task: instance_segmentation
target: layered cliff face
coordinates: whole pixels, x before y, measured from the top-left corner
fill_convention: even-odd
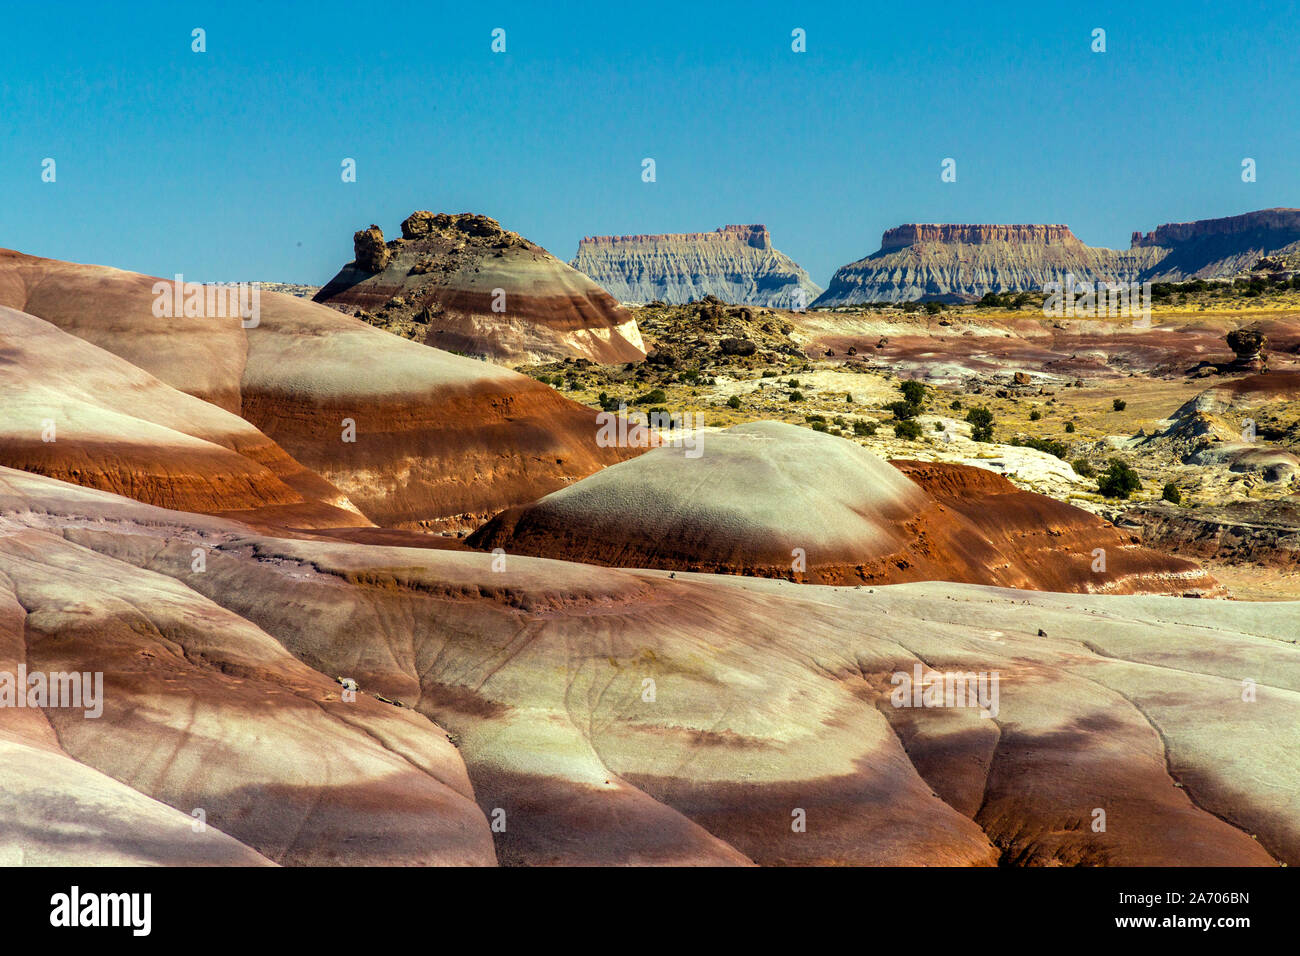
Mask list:
[[[1162,225],[1148,234],[1133,233],[1133,250],[1162,250],[1163,256],[1142,278],[1154,281],[1179,281],[1195,278],[1211,279],[1232,276],[1248,271],[1263,257],[1270,256],[1286,259],[1300,250],[1300,209],[1274,208],[1231,217]]]
[[[1300,252],[1300,210],[1277,208],[1224,218],[1163,225],[1148,234],[1133,232],[1130,250],[1117,250],[1086,246],[1065,225],[907,224],[885,231],[878,252],[838,269],[827,290],[813,305],[840,306],[868,302],[901,302],[923,298],[959,301],[978,298],[988,292],[1042,291],[1046,283],[1063,281],[1068,272],[1081,282],[1180,281],[1193,278],[1224,278],[1250,271],[1262,257],[1271,256],[1285,262]]]
[[[1041,290],[1047,282],[1062,282],[1069,273],[1080,281],[1133,281],[1163,256],[1163,249],[1143,248],[1121,251],[1086,246],[1064,225],[1004,225],[908,224],[885,231],[879,252],[838,269],[825,293],[816,300],[815,306],[838,306],[877,301],[901,302],[924,298],[974,300],[991,291]]]
[[[685,304],[712,294],[726,303],[781,308],[802,308],[813,302],[822,291],[796,262],[772,247],[769,231],[762,225],[729,225],[709,233],[584,237],[571,264],[610,291],[620,301],[637,304],[659,301],[669,304]]]
[[[379,227],[374,225],[354,235],[354,259],[315,295],[314,300],[357,315],[378,326],[431,346],[503,363],[545,362],[571,357],[608,364],[642,360],[645,354],[635,319],[592,280],[489,217],[472,214],[451,215],[417,211],[402,223],[402,237],[386,243]]]

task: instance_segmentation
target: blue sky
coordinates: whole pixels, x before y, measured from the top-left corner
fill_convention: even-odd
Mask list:
[[[0,43],[0,245],[35,254],[199,280],[326,281],[351,255],[351,233],[375,221],[391,237],[413,209],[485,212],[567,260],[584,234],[705,231],[727,223],[766,222],[776,243],[824,286],[835,268],[876,250],[882,230],[908,221],[1068,223],[1085,243],[1126,248],[1132,230],[1274,206],[1300,206],[1300,126],[1291,103],[1300,84],[1300,19],[1293,4],[1170,2],[1100,4],[1002,3],[703,4],[656,1],[642,4],[252,3],[23,3],[7,8]],[[491,53],[491,30],[506,29],[507,53]],[[641,182],[642,158],[656,159],[657,183]],[[357,160],[357,183],[340,181],[343,158]],[[207,31],[207,53],[190,52],[194,27]],[[1242,158],[1257,160],[1257,182],[1241,182]],[[791,29],[806,30],[807,53],[791,52]],[[957,182],[940,182],[940,163],[957,160]],[[1095,27],[1107,30],[1107,53],[1089,49]],[[57,182],[40,181],[45,157],[56,159]]]

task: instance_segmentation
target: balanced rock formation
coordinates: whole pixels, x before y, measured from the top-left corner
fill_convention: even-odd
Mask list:
[[[907,462],[890,465],[851,441],[781,422],[758,422],[704,435],[700,455],[691,459],[680,449],[662,446],[529,504],[505,511],[468,538],[470,546],[612,566],[755,575],[826,584],[886,583],[943,580],[1057,591],[1125,593],[1205,593],[1216,583],[1194,564],[1139,547],[1134,540],[1093,515],[1047,497],[1019,490],[1003,477],[975,467]],[[1097,547],[1108,552],[1105,570],[1092,570]]]
[[[402,238],[385,243],[378,225],[354,234],[354,259],[314,296],[316,300],[433,347],[504,363],[533,363],[572,357],[603,363],[640,361],[645,353],[635,319],[596,284],[537,246],[488,217],[474,214],[451,215],[417,211],[402,223]]]
[[[923,298],[957,301],[974,300],[991,291],[1042,290],[1048,282],[1065,282],[1067,274],[1082,282],[1132,282],[1162,255],[1162,251],[1144,248],[1122,251],[1085,246],[1065,225],[908,224],[885,231],[878,252],[838,269],[825,292],[813,304],[822,308],[869,302],[902,302]]]
[[[0,813],[0,860],[63,861],[49,827],[114,850],[110,860],[364,865],[451,864],[1300,865],[1300,760],[1283,728],[1300,723],[1300,606],[1125,596],[1057,595],[945,583],[866,588],[803,588],[780,580],[616,570],[534,558],[284,539],[257,535],[234,522],[174,512],[0,467],[0,668],[104,672],[103,717],[86,721],[78,711],[0,709],[4,768],[30,766],[38,748],[55,789],[16,814]],[[182,845],[177,825],[197,807],[205,809],[211,840]],[[0,808],[32,797],[30,778],[0,773]],[[948,707],[918,704],[924,687],[949,684],[971,677]],[[913,492],[882,470],[882,510],[914,501]],[[1124,826],[1079,826],[1099,805]],[[1259,677],[1259,699],[1241,704],[1242,675]],[[207,571],[193,573],[192,549],[207,551]],[[807,813],[806,833],[790,827],[794,809]],[[356,681],[355,701],[346,700],[338,676]]]
[[[1267,371],[1267,357],[1265,351],[1267,336],[1257,328],[1252,329],[1237,329],[1227,334],[1226,342],[1236,355],[1231,367],[1231,371],[1246,370],[1257,372]]]
[[[289,295],[261,292],[259,318],[246,329],[237,315],[161,318],[154,315],[155,288],[171,282],[133,273],[38,258],[0,249],[0,304],[31,314],[134,365],[162,383],[236,414],[321,480],[319,497],[332,485],[365,516],[354,523],[415,528],[458,528],[476,525],[504,507],[527,502],[637,451],[598,446],[596,412],[569,400],[547,386],[498,366],[454,355],[396,337],[330,308]],[[220,443],[221,424],[204,424],[195,436]],[[198,503],[177,497],[170,503],[194,507]]]
[[[686,304],[711,295],[729,304],[802,309],[812,302],[822,291],[794,261],[773,247],[768,229],[762,225],[729,225],[708,233],[585,237],[570,265],[594,279],[622,302],[641,304],[658,301],[668,304]]]

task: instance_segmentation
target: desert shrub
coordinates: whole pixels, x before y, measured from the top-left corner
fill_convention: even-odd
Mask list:
[[[919,407],[923,404],[926,390],[924,383],[914,380],[908,380],[900,383],[900,390],[908,403]]]
[[[739,409],[741,405],[740,399],[736,396],[733,395],[728,399],[727,404],[731,409]]]
[[[1175,483],[1171,481],[1165,484],[1162,491],[1162,500],[1176,504],[1181,504],[1182,498],[1180,490]]]
[[[878,426],[876,422],[872,421],[855,421],[852,426],[854,434],[860,436],[872,436],[876,433]]]
[[[1119,459],[1112,459],[1106,472],[1098,477],[1098,492],[1104,496],[1109,498],[1128,499],[1133,492],[1141,489],[1141,483],[1138,475],[1135,470]]]
[[[810,423],[817,422],[826,422],[826,417],[820,414],[805,414],[805,420]]]
[[[1117,398],[1113,400],[1112,405],[1114,411],[1123,411],[1126,407],[1126,401]]]
[[[1037,421],[1041,420],[1042,416],[1041,411],[1035,409],[1030,411],[1029,418],[1032,421]]]
[[[796,402],[803,401],[804,397],[800,391],[795,390],[790,393],[788,397],[790,402]]]
[[[854,403],[854,399],[851,393],[846,393],[845,398],[846,403],[850,404]]]
[[[648,414],[648,421],[652,427],[673,429],[677,426],[677,421],[667,409],[662,407],[655,407],[650,410]]]
[[[907,420],[915,417],[920,411],[920,407],[904,400],[896,400],[885,407],[891,411],[897,420]]]
[[[984,407],[976,407],[968,410],[965,420],[972,425],[971,436],[973,440],[986,443],[993,441],[994,418],[992,412]]]
[[[953,410],[961,410],[963,406],[959,399],[956,399],[951,403],[950,408]]]
[[[1066,433],[1073,433],[1077,430],[1073,422],[1067,422],[1064,429]]]
[[[1032,448],[1047,453],[1064,460],[1067,453],[1066,447],[1064,443],[1050,439],[1030,438],[1019,438],[1012,443],[1017,446]]]
[[[908,419],[895,422],[894,427],[894,433],[897,438],[908,439],[918,439],[921,435],[921,425],[914,420]]]
[[[656,388],[636,398],[633,403],[641,405],[665,402],[667,397],[665,392],[661,389]]]
[[[1071,463],[1075,473],[1085,478],[1090,478],[1095,476],[1096,472],[1093,466],[1087,461],[1083,459],[1078,459]]]
[[[942,420],[937,420],[934,425],[934,431],[941,432],[945,430],[945,426]]]
[[[936,315],[942,312],[942,305],[937,302],[931,301],[925,303],[924,307],[927,314]]]
[[[822,432],[824,433],[828,431],[828,425],[823,421],[812,422],[811,426],[814,431]]]

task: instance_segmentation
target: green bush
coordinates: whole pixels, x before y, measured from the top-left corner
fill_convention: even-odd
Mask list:
[[[919,406],[903,400],[896,400],[885,407],[891,411],[897,420],[907,420],[915,417],[922,410]]]
[[[993,441],[994,416],[989,409],[982,407],[976,407],[968,410],[965,420],[972,425],[971,434],[972,440],[989,443]]]
[[[908,380],[900,383],[900,390],[908,403],[919,407],[923,405],[926,391],[926,386],[922,382],[914,380]]]
[[[951,410],[961,410],[963,406],[962,405],[961,401],[958,399],[952,402],[950,406]]]
[[[908,439],[918,439],[921,435],[921,426],[915,421],[911,419],[896,421],[894,427],[894,433],[897,438]]]
[[[1080,476],[1086,478],[1090,478],[1095,476],[1096,472],[1092,465],[1088,461],[1081,459],[1073,461],[1072,466],[1075,472]]]
[[[1176,504],[1181,504],[1182,500],[1181,492],[1175,483],[1171,481],[1166,483],[1162,491],[1162,500]]]
[[[1012,443],[1016,446],[1032,448],[1055,456],[1063,460],[1068,452],[1064,443],[1050,439],[1030,438],[1019,438]]]
[[[728,399],[727,404],[731,409],[739,409],[741,405],[740,399],[736,396],[733,395]]]
[[[1123,411],[1126,407],[1126,402],[1118,398],[1113,400],[1112,406],[1114,411]]]
[[[654,404],[666,401],[666,393],[661,389],[656,388],[638,397],[634,400],[634,404]]]
[[[1064,429],[1066,433],[1073,433],[1077,430],[1073,422],[1067,422]]]
[[[854,434],[860,436],[872,436],[876,433],[878,426],[876,422],[872,421],[855,421],[852,426]]]
[[[1029,418],[1032,421],[1037,421],[1041,420],[1042,416],[1041,411],[1035,409],[1030,411]]]
[[[924,307],[927,314],[936,315],[942,312],[942,305],[937,302],[931,301],[925,303]]]
[[[797,402],[802,401],[804,397],[801,392],[796,390],[791,392],[788,397],[790,402]]]
[[[1108,498],[1128,499],[1134,491],[1141,490],[1142,486],[1137,472],[1119,459],[1112,459],[1106,472],[1098,478],[1098,492]]]

